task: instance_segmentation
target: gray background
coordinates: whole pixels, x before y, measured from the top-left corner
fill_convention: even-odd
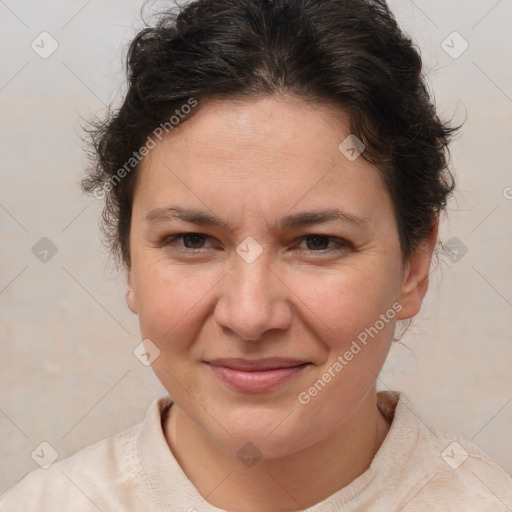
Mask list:
[[[86,161],[81,144],[80,118],[103,112],[106,104],[122,97],[124,47],[142,25],[139,15],[141,0],[46,0],[0,0],[0,166],[0,343],[0,493],[38,466],[30,454],[44,441],[49,442],[61,458],[141,421],[151,401],[166,393],[153,374],[134,357],[132,350],[140,343],[137,320],[124,303],[124,277],[113,270],[99,239],[98,221],[102,206],[99,201],[83,197],[78,186]],[[379,389],[401,389],[411,398],[419,415],[433,424],[471,439],[512,474],[512,374],[512,276],[512,129],[511,30],[512,0],[449,1],[445,0],[406,0],[389,2],[403,28],[412,35],[420,46],[441,116],[467,121],[451,152],[458,188],[439,236],[455,253],[441,253],[423,309],[401,342],[395,345],[379,381]],[[30,47],[33,40],[44,52],[50,48],[50,39],[41,40],[43,31],[50,33],[60,46],[45,60]],[[464,43],[454,30],[470,45],[460,56]]]

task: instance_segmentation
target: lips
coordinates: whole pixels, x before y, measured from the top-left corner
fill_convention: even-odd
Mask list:
[[[308,362],[290,358],[269,358],[253,360],[238,358],[221,358],[208,361],[212,365],[224,367],[236,370],[249,372],[254,371],[260,371],[273,370],[281,368],[290,368],[299,366]]]
[[[236,358],[222,358],[205,362],[212,370],[217,377],[222,381],[238,391],[255,393],[260,392],[268,392],[282,385],[300,373],[311,364],[294,358],[270,358],[255,360],[251,360]]]

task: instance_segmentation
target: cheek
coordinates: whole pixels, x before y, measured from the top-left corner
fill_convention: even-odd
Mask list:
[[[306,322],[324,347],[326,356],[315,375],[299,392],[296,399],[309,419],[309,432],[328,432],[344,421],[349,413],[354,410],[374,383],[388,354],[395,326],[397,313],[393,306],[396,302],[397,287],[395,278],[380,267],[381,273],[377,273],[374,264],[367,267],[349,268],[327,275],[318,275],[314,280],[296,279],[294,286],[303,303],[301,309],[303,318],[309,318]],[[333,411],[327,420],[325,411]]]
[[[139,311],[139,318],[142,336],[153,340],[158,346],[166,342],[166,347],[160,346],[161,350],[177,349],[187,344],[201,324],[201,319],[204,315],[209,293],[215,289],[215,284],[218,280],[216,272],[203,272],[199,269],[188,269],[184,267],[171,267],[154,262],[150,264],[146,263],[138,276],[137,300]],[[178,344],[169,342],[175,339]]]
[[[290,287],[299,299],[296,303],[298,308],[302,310],[304,317],[309,317],[312,324],[316,325],[317,334],[323,333],[327,339],[336,340],[332,343],[344,344],[356,336],[366,328],[374,325],[377,320],[391,308],[398,296],[397,278],[391,269],[376,271],[374,266],[368,260],[368,265],[355,267],[346,267],[329,273],[321,272],[306,276],[298,273],[288,279]],[[385,328],[380,330],[388,331],[388,321]],[[393,313],[388,316],[393,317]]]

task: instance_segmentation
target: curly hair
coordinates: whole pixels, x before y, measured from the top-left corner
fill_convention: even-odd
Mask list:
[[[456,184],[448,167],[449,142],[458,128],[440,120],[425,84],[420,54],[409,37],[400,30],[395,18],[383,0],[196,0],[188,4],[159,14],[154,25],[140,30],[130,44],[126,60],[128,89],[121,107],[92,122],[88,130],[91,164],[82,183],[82,190],[105,199],[101,228],[116,260],[130,266],[129,238],[133,196],[143,148],[157,135],[175,127],[169,120],[172,115],[192,111],[179,120],[184,123],[199,110],[202,101],[219,98],[249,98],[264,95],[283,94],[340,107],[350,116],[350,132],[364,143],[366,149],[361,156],[376,166],[392,199],[404,263],[431,232],[435,221]],[[184,104],[199,108],[185,110]]]

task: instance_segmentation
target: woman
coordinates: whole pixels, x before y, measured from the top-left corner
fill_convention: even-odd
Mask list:
[[[376,381],[392,343],[396,323],[416,316],[428,287],[428,275],[441,213],[454,186],[447,164],[447,145],[455,130],[439,120],[422,81],[420,57],[383,2],[368,0],[199,0],[138,34],[129,50],[129,88],[122,107],[91,132],[96,155],[83,189],[105,199],[104,226],[114,252],[127,269],[127,305],[139,317],[143,344],[139,356],[150,364],[169,394],[152,404],[143,423],[87,448],[45,470],[34,471],[4,497],[1,510],[54,511],[125,510],[350,511],[512,510],[512,480],[472,443],[429,426],[416,417],[406,397],[397,392],[376,392]]]

